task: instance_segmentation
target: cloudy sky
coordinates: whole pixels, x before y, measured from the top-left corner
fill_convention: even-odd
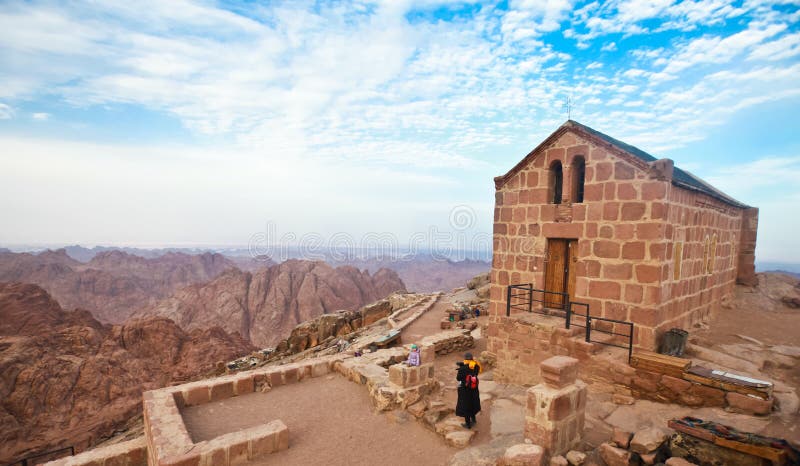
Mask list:
[[[570,98],[572,118],[661,157],[668,157],[744,202],[761,208],[758,259],[800,262],[800,24],[798,2],[644,1],[574,2],[570,0],[536,0],[477,3],[424,0],[305,2],[213,2],[165,1],[19,2],[6,0],[0,6],[0,244],[242,245],[274,224],[278,234],[392,233],[404,241],[418,232],[450,230],[453,208],[476,216],[467,223],[471,233],[490,233],[494,176],[503,174],[567,118],[566,100]]]

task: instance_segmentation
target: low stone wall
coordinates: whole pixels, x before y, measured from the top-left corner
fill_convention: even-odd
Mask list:
[[[144,421],[148,460],[149,465],[229,465],[240,464],[261,455],[289,448],[289,429],[282,421],[276,420],[247,429],[226,434],[207,441],[194,443],[185,426],[179,409],[188,406],[193,406],[251,393],[264,388],[296,383],[308,378],[329,374],[333,363],[347,356],[322,358],[280,366],[269,367],[147,392],[143,394]]]
[[[565,355],[581,360],[586,360],[599,349],[597,344],[585,342],[581,337],[582,329],[577,327],[568,330],[564,328],[564,319],[529,313],[521,313],[506,317],[493,316],[493,320],[487,330],[488,337],[487,350],[495,362],[494,378],[499,382],[526,385],[533,385],[539,382],[539,364],[544,360],[556,355]]]
[[[45,463],[45,466],[147,466],[147,444],[144,436],[129,441],[94,449],[77,455]]]
[[[436,355],[444,355],[449,353],[466,351],[474,347],[474,339],[468,330],[460,329],[455,329],[442,332],[425,337],[418,343],[420,347],[424,347],[431,346]]]
[[[563,355],[581,360],[580,370],[582,379],[607,385],[606,391],[613,395],[613,401],[619,404],[632,404],[635,399],[647,399],[655,401],[681,404],[692,407],[723,407],[746,414],[765,415],[771,412],[774,400],[770,397],[760,398],[719,387],[709,386],[674,373],[661,373],[633,367],[608,355],[598,355],[599,344],[585,342],[582,337],[583,328],[564,329],[564,319],[529,313],[521,313],[506,317],[497,317],[488,328],[487,358],[494,359],[495,366],[494,377],[498,382],[528,385],[540,383],[539,364],[550,356]]]
[[[635,368],[622,361],[616,361],[603,357],[593,358],[591,365],[584,365],[582,371],[588,379],[608,386],[606,390],[613,394],[613,400],[620,404],[631,404],[636,399],[647,399],[660,402],[675,403],[693,407],[725,407],[731,410],[752,415],[768,415],[771,411],[774,400],[770,397],[764,399],[717,387],[709,386],[672,375]]]

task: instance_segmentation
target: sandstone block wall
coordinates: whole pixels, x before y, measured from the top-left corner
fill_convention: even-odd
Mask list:
[[[754,245],[757,214],[749,213],[747,222],[743,222],[744,211],[722,203],[703,193],[685,190],[672,184],[672,166],[667,159],[647,163],[616,148],[567,131],[537,153],[526,166],[503,183],[497,182],[494,217],[493,246],[489,312],[495,325],[506,316],[506,288],[509,284],[532,283],[538,288],[544,288],[548,238],[577,239],[576,263],[569,265],[576,276],[573,300],[589,304],[593,315],[635,322],[634,344],[642,348],[656,349],[658,337],[664,329],[687,326],[704,316],[732,291],[739,269],[744,274]],[[555,160],[563,165],[563,200],[561,204],[549,203],[552,196],[549,168]],[[583,202],[574,202],[574,162],[578,156],[586,160]]]
[[[147,466],[147,444],[143,436],[133,440],[95,449],[76,455],[45,463],[44,466]]]
[[[584,361],[598,350],[598,345],[584,342],[582,329],[576,327],[569,330],[563,328],[563,319],[552,317],[545,317],[533,314],[521,313],[508,318],[503,318],[487,328],[488,338],[487,349],[495,358],[495,380],[507,383],[530,385],[541,382],[539,363],[555,355],[567,355]]]
[[[721,386],[713,387],[685,378],[680,374],[669,374],[632,367],[624,362],[611,360],[603,357],[593,358],[592,363],[581,366],[582,377],[593,382],[595,388],[625,398],[630,397],[668,403],[674,403],[692,407],[724,407],[732,411],[753,415],[767,415],[771,413],[774,401],[772,397],[765,394],[761,397],[751,396],[729,390]]]

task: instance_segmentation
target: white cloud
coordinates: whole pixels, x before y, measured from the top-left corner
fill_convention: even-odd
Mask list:
[[[567,13],[572,7],[573,0],[512,0],[509,4],[508,12],[503,16],[501,30],[510,40],[520,40],[538,36],[544,32],[554,31],[560,28],[561,21],[565,19]]]
[[[727,62],[766,39],[772,37],[786,29],[786,25],[780,24],[772,24],[765,27],[752,26],[748,29],[726,37],[714,36],[705,36],[691,41],[681,48],[670,58],[666,60],[666,65],[663,69],[664,73],[674,74],[696,65],[709,63],[718,64]]]
[[[46,121],[50,118],[51,114],[42,112],[38,112],[31,115],[31,118],[37,121]]]
[[[800,54],[800,33],[792,33],[779,38],[773,41],[767,42],[755,47],[748,57],[749,60],[759,60],[778,61],[793,57]]]
[[[617,46],[615,42],[610,42],[605,44],[601,47],[601,51],[615,51],[617,50]]]
[[[0,103],[0,120],[9,119],[13,118],[14,116],[14,112],[13,108],[6,104],[2,103]]]
[[[438,169],[477,176],[491,170],[497,175],[517,161],[509,148],[532,147],[567,118],[563,99],[572,95],[574,118],[657,153],[703,139],[710,126],[722,124],[749,107],[798,95],[797,36],[787,18],[770,13],[771,8],[746,4],[737,9],[717,0],[675,3],[670,1],[594,2],[574,10],[571,0],[511,2],[508,11],[485,6],[469,20],[407,22],[405,14],[414,6],[435,9],[443,2],[409,2],[263,5],[249,12],[250,18],[204,3],[151,2],[142,7],[103,1],[85,5],[7,3],[0,8],[0,46],[11,59],[4,62],[0,118],[33,99],[54,100],[83,109],[126,104],[175,117],[194,134],[232,139],[231,150],[221,151],[232,165],[254,152],[273,162],[367,165],[372,169],[416,171],[420,183]],[[704,22],[737,21],[744,14],[752,15],[731,26],[732,34],[686,34],[687,39],[673,43],[643,34],[639,43],[648,45],[624,54],[609,49],[610,44],[628,50],[630,36],[651,30],[688,30]],[[565,24],[564,36],[588,47],[606,43],[609,61],[594,61],[597,57],[547,41]],[[182,150],[186,157],[205,157],[192,150]],[[335,188],[322,183],[316,191]]]

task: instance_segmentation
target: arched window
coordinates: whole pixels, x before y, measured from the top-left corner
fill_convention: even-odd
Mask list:
[[[549,182],[550,188],[550,201],[554,204],[560,204],[562,201],[563,177],[562,165],[560,161],[557,160],[552,163],[550,167],[550,178]]]
[[[578,156],[573,159],[572,166],[572,203],[582,203],[584,195],[585,169],[585,160],[582,156]]]

